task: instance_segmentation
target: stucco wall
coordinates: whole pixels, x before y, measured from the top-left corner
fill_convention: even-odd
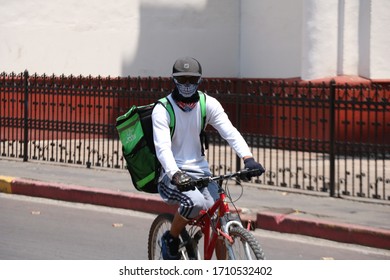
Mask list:
[[[390,79],[390,50],[389,52],[390,44],[390,1],[381,0],[379,1],[371,1],[372,5],[371,10],[371,20],[370,41],[370,62],[369,66],[370,70],[369,77],[372,77],[376,79]]]
[[[31,72],[41,73],[124,76],[128,75],[153,76],[169,76],[173,62],[178,56],[189,55],[197,57],[204,65],[204,74],[208,76],[224,76],[235,77],[239,75],[239,0],[183,0],[179,1],[173,0],[119,0],[112,2],[101,0],[86,0],[48,1],[44,0],[22,1],[10,1],[0,0],[0,32],[2,39],[0,43],[0,71],[14,71],[19,72],[27,69]]]
[[[26,69],[33,73],[116,76],[169,76],[173,62],[179,56],[190,55],[199,59],[204,69],[204,77],[276,78],[300,77],[304,79],[314,79],[337,75],[358,75],[373,79],[390,79],[390,57],[388,50],[390,43],[390,1],[383,0],[204,0],[119,0],[112,2],[100,0],[20,0],[16,1],[0,0],[0,72],[20,72]]]
[[[64,74],[120,75],[122,64],[121,56],[131,53],[137,45],[136,39],[139,31],[139,5],[138,1],[117,0],[113,6],[110,2],[99,0],[90,1],[86,0],[48,1],[43,0],[23,1],[9,1],[1,0],[0,19],[0,34],[5,39],[0,41],[0,58],[2,71],[22,71],[27,68],[30,72]]]
[[[278,78],[301,77],[301,71],[302,28],[302,0],[291,1],[279,0],[267,1],[249,0],[241,1],[241,19],[240,40],[241,44],[240,53],[240,61],[241,77],[252,78],[264,77],[265,78]]]
[[[239,24],[240,12],[238,0],[208,0],[195,1],[191,0],[177,1],[149,1],[140,1],[139,10],[139,23],[137,36],[132,36],[130,27],[128,33],[137,43],[131,54],[123,56],[121,74],[148,76],[170,76],[173,64],[176,58],[189,55],[198,59],[202,64],[205,76],[226,77],[237,77],[239,73]]]

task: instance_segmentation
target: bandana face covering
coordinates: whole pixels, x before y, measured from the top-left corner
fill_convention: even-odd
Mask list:
[[[185,112],[189,112],[196,106],[197,102],[186,103],[181,101],[175,101],[179,108]]]
[[[179,83],[175,78],[174,81],[179,93],[184,97],[187,98],[191,97],[197,90],[199,83],[194,84],[188,83],[183,84]]]

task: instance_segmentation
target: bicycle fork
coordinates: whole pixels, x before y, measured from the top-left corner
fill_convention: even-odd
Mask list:
[[[226,217],[222,217],[220,223],[221,221],[221,228],[220,233],[224,238],[225,244],[227,249],[228,259],[233,259],[234,255],[231,244],[232,245],[234,241],[230,235],[229,234],[229,227],[232,226],[233,222],[234,223],[240,224],[239,223],[235,221],[231,221],[227,222]]]
[[[226,221],[226,220],[225,216],[221,221],[221,228],[222,230],[220,232],[223,237],[224,237],[228,255],[228,259],[232,260],[236,259],[232,246],[235,241],[233,239],[229,234],[229,229],[232,227],[239,227],[244,228],[241,222],[236,220],[234,220]],[[244,244],[245,248],[246,255],[250,255],[250,249],[248,244]]]

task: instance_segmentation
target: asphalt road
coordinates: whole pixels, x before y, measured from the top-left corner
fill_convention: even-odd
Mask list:
[[[21,260],[30,259],[55,260],[78,260],[82,259],[95,260],[143,260],[147,259],[147,236],[149,228],[155,215],[121,209],[65,202],[0,193],[0,255],[0,259],[7,260],[17,259]],[[262,245],[268,259],[273,260],[309,260],[328,259],[351,260],[390,260],[390,251],[351,244],[340,243],[304,236],[280,233],[261,230],[257,230],[253,233]]]

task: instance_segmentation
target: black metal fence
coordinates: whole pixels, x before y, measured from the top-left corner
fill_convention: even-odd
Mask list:
[[[234,125],[240,130],[251,147],[254,155],[267,169],[265,176],[259,177],[254,183],[328,193],[332,196],[347,196],[362,197],[379,200],[390,200],[390,139],[388,135],[390,124],[390,85],[375,84],[368,86],[337,85],[333,82],[318,84],[278,81],[265,81],[230,79],[209,79],[205,78],[200,89],[220,100]],[[172,84],[169,78],[104,78],[98,77],[29,75],[27,71],[19,74],[0,74],[0,156],[52,162],[60,162],[89,167],[124,168],[125,164],[115,128],[115,119],[131,106],[151,103],[171,90]],[[210,128],[210,146],[207,155],[213,172],[218,174],[239,169],[241,164],[234,152],[218,134]]]

